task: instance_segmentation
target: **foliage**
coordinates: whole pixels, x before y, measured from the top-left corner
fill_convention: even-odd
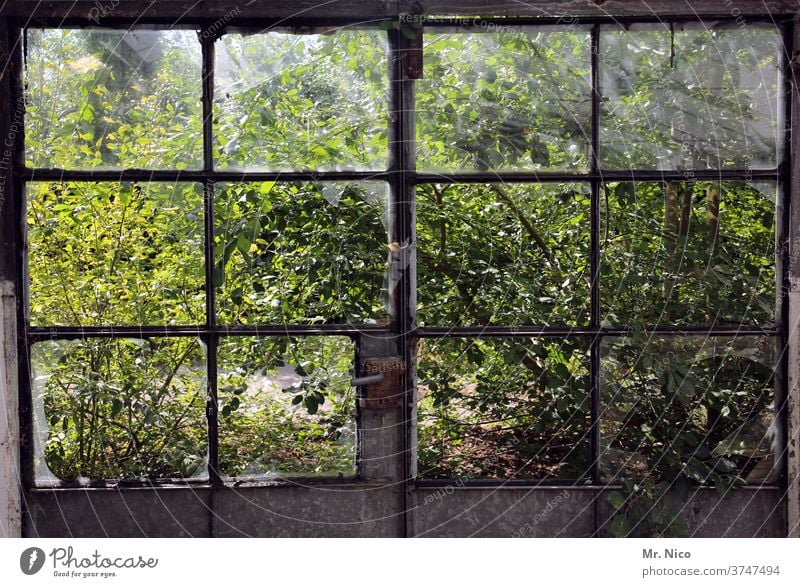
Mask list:
[[[507,324],[582,325],[588,323],[590,282],[588,213],[589,197],[583,186],[570,184],[562,185],[438,185],[434,184],[418,189],[418,267],[420,287],[418,305],[419,323],[425,325],[468,325]]]
[[[339,323],[362,323],[386,318],[384,287],[387,236],[385,226],[389,196],[383,184],[291,183],[235,184],[218,186],[216,193],[215,284],[219,289],[220,321],[228,324]]]
[[[226,35],[217,45],[215,104],[216,157],[219,167],[283,169],[382,169],[387,161],[387,107],[386,94],[388,86],[387,51],[385,34],[367,31],[345,30],[333,35],[296,35],[280,33],[250,36]]]
[[[431,183],[417,186],[416,246],[419,323],[424,326],[586,326],[591,319],[591,222],[599,221],[601,315],[602,325],[634,327],[631,337],[424,339],[417,345],[419,470],[424,476],[586,479],[590,470],[590,345],[600,345],[601,474],[624,489],[608,493],[612,533],[639,535],[680,533],[666,488],[685,497],[693,484],[714,485],[722,494],[750,479],[767,456],[777,350],[769,336],[650,336],[652,326],[774,325],[776,183],[696,181],[692,169],[774,167],[780,159],[778,36],[773,28],[702,30],[647,25],[641,31],[602,27],[599,56],[602,94],[599,163],[603,169],[686,169],[683,182],[603,182],[598,216],[591,213],[591,182]],[[28,192],[30,319],[36,326],[205,325],[204,189],[213,190],[215,320],[224,325],[388,323],[387,235],[390,216],[387,183],[282,180],[200,186],[189,183],[34,182]],[[571,25],[559,31],[530,28],[425,31],[424,78],[415,83],[419,171],[586,171],[592,168],[590,42],[588,29]],[[225,35],[216,45],[213,155],[218,169],[383,170],[388,163],[387,53],[385,31],[346,30],[330,34]],[[43,32],[28,32],[26,141],[29,166],[196,169],[202,168],[199,48],[189,33]],[[193,337],[37,343],[32,347],[41,455],[53,474],[62,478],[201,476],[205,473],[205,366],[204,345]],[[220,473],[230,476],[353,472],[355,399],[348,381],[355,355],[353,342],[333,337],[224,337],[218,350]]]
[[[603,220],[601,229],[603,242],[603,318],[612,325],[639,324],[737,324],[744,323],[768,325],[774,323],[775,293],[774,236],[776,184],[771,183],[748,185],[738,182],[698,182],[691,184],[675,182],[670,185],[655,183],[629,183],[607,184],[602,194]],[[709,195],[719,197],[717,220],[709,225]],[[669,203],[670,190],[677,201],[674,206]]]
[[[589,441],[588,373],[585,362],[587,346],[573,341],[541,341],[513,338],[512,339],[442,340],[421,342],[418,350],[420,379],[419,390],[419,472],[424,477],[544,477],[579,478],[587,473],[589,460]]]
[[[621,491],[612,491],[607,494],[607,501],[615,512],[608,527],[614,537],[682,537],[688,534],[688,527],[675,512],[679,510],[680,502],[688,497],[687,484],[680,484],[678,494],[674,494],[672,484],[666,481],[656,482],[653,477],[648,477],[638,483],[630,479],[625,480]]]
[[[200,187],[193,184],[29,183],[28,196],[28,233],[31,286],[30,314],[32,323],[43,326],[60,325],[85,326],[155,324],[195,324],[204,321],[202,195]]]
[[[87,479],[147,478],[205,475],[206,447],[204,354],[196,338],[135,340],[129,339],[44,342],[34,345],[32,355],[32,371],[40,453],[46,463],[38,463],[38,472],[65,480]]]
[[[349,383],[353,352],[351,340],[334,337],[297,339],[277,338],[235,338],[224,340],[219,355],[220,440],[219,445],[220,473],[232,477],[284,474],[351,474],[355,472],[354,416],[355,392]]]
[[[600,134],[603,140],[602,161],[605,168],[659,169],[772,168],[779,164],[783,138],[778,113],[780,109],[779,34],[775,27],[754,25],[730,29],[658,24],[631,31],[612,27],[604,31],[600,41],[601,83],[604,100]]]
[[[52,30],[28,29],[27,34],[29,58],[26,70],[26,161],[32,167],[182,169],[201,167],[202,162],[201,49],[193,32],[117,31],[94,31],[90,33],[68,29]]]
[[[417,90],[417,138],[419,142],[419,168],[434,171],[466,169],[514,170],[519,169],[584,169],[588,166],[587,147],[590,134],[590,65],[588,32],[577,28],[552,33],[504,27],[504,32],[448,33],[426,36],[424,59],[425,76]]]

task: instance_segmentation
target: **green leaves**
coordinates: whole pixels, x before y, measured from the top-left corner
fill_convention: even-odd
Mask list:
[[[630,520],[624,516],[615,516],[611,523],[610,529],[614,537],[621,538],[627,537],[630,535],[632,528]]]
[[[28,166],[37,167],[84,169],[94,167],[114,168],[171,169],[199,168],[202,162],[201,55],[195,34],[190,31],[131,32],[101,30],[31,29],[28,33],[28,57],[25,70],[26,134],[26,157]],[[150,43],[149,49],[140,54],[132,48],[131,43]]]
[[[193,475],[202,466],[206,450],[205,417],[204,359],[197,340],[189,339],[112,340],[91,338],[86,340],[45,342],[33,345],[31,356],[33,375],[42,383],[43,400],[47,423],[36,422],[37,432],[48,439],[42,453],[38,455],[56,477],[68,481],[82,476],[93,480],[180,477]]]
[[[82,182],[58,183],[28,183],[27,223],[28,227],[31,322],[36,325],[106,326],[110,325],[197,324],[204,316],[202,221],[202,195],[199,187],[193,184]]]
[[[215,157],[219,168],[252,168],[284,170],[384,169],[387,160],[388,148],[386,124],[387,116],[388,68],[385,32],[341,30],[329,35],[296,35],[273,32],[256,35],[225,35],[218,44],[217,56],[219,71],[215,96]]]
[[[232,337],[221,342],[219,360],[220,400],[224,413],[226,404],[234,406],[220,422],[220,468],[226,475],[325,474],[352,474],[354,469],[355,446],[352,431],[355,406],[354,390],[349,384],[349,370],[353,367],[354,347],[349,339],[338,337],[305,337],[300,339]]]
[[[384,275],[386,268],[386,230],[383,224],[387,201],[386,186],[372,183],[346,184],[328,182],[312,183],[269,183],[263,184],[242,184],[220,185],[216,194],[216,258],[214,284],[219,288],[218,299],[221,321],[229,323],[274,323],[363,322],[385,317]]]
[[[423,53],[425,76],[417,85],[417,105],[418,168],[429,171],[555,169],[580,170],[587,166],[586,138],[589,134],[589,86],[585,81],[589,69],[588,36],[582,31],[574,34],[563,31],[529,32],[490,30],[479,34],[461,33],[443,34],[426,41]]]
[[[669,495],[673,485],[666,481],[655,481],[650,477],[637,484],[629,480],[624,482],[622,491],[612,491],[606,494],[606,500],[613,510],[609,512],[607,529],[615,537],[679,537],[688,535],[688,530],[677,514],[682,504]]]

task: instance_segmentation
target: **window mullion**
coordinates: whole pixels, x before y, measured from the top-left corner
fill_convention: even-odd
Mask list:
[[[210,497],[209,527],[211,536],[215,536],[217,523],[215,488],[221,486],[219,471],[219,441],[217,377],[217,360],[218,336],[215,331],[216,323],[216,308],[215,289],[213,281],[214,261],[214,196],[215,182],[208,175],[204,182],[204,246],[205,268],[206,322],[207,333],[205,339],[207,358],[207,397],[206,406],[208,449],[208,467],[209,481],[212,489]],[[214,36],[204,32],[199,36],[202,47],[202,92],[203,130],[203,172],[210,175],[213,171],[214,164],[213,145],[213,103],[214,81]]]

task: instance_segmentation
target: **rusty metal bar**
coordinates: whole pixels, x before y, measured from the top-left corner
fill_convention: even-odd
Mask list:
[[[524,17],[538,17],[547,19],[591,17],[606,19],[624,16],[650,19],[671,17],[706,17],[731,18],[731,3],[724,0],[693,2],[687,0],[609,0],[601,2],[596,0],[545,0],[534,2],[506,0],[337,0],[326,2],[311,0],[295,0],[291,3],[269,2],[245,2],[241,0],[218,0],[214,2],[197,2],[193,0],[163,0],[147,2],[121,2],[105,8],[90,0],[78,0],[73,2],[9,0],[0,7],[0,16],[23,18],[50,24],[65,22],[104,24],[133,20],[138,22],[172,24],[222,20],[226,22],[250,24],[258,20],[279,23],[329,24],[333,22],[359,22],[413,15]],[[776,17],[789,14],[796,10],[796,3],[790,0],[737,0],[736,7],[738,16]]]
[[[21,174],[22,179],[29,181],[54,181],[97,182],[106,181],[110,182],[127,181],[154,182],[158,181],[171,182],[183,181],[188,182],[255,182],[278,181],[290,182],[297,181],[388,181],[392,176],[384,171],[365,172],[355,171],[234,171],[207,169],[199,170],[159,170],[137,169],[103,170],[35,169],[25,169]]]
[[[416,330],[415,336],[419,338],[497,337],[512,337],[516,336],[552,338],[612,336],[629,336],[637,332],[648,335],[667,336],[777,336],[781,334],[780,328],[743,325],[709,327],[705,326],[647,326],[643,329],[628,327],[576,326],[524,326],[485,326],[463,327],[423,327]]]
[[[44,340],[64,339],[107,338],[199,337],[211,335],[222,336],[271,336],[276,337],[307,336],[346,336],[355,337],[368,334],[387,333],[391,331],[387,326],[375,325],[324,324],[320,325],[274,325],[252,326],[234,326],[216,325],[210,328],[206,325],[166,326],[114,326],[80,327],[73,326],[61,327],[28,327],[28,339],[32,343]]]
[[[390,160],[389,170],[393,172],[390,203],[391,215],[389,241],[396,245],[391,253],[390,272],[390,288],[391,312],[394,333],[398,338],[398,352],[404,364],[409,366],[411,359],[412,335],[415,323],[415,284],[416,269],[413,252],[415,244],[415,196],[414,179],[416,162],[414,109],[415,105],[414,83],[407,74],[405,61],[413,47],[412,41],[402,32],[396,29],[389,32],[390,61],[389,66],[389,80],[390,126],[389,130]],[[402,449],[403,519],[401,536],[413,535],[413,519],[411,475],[416,457],[413,450],[414,402],[414,383],[412,373],[406,369],[400,376],[400,386],[402,390]]]
[[[23,169],[20,177],[26,181],[97,182],[138,181],[143,182],[201,182],[212,180],[216,182],[317,181],[393,181],[397,172],[392,170],[368,171],[290,171],[165,170],[131,169],[109,170],[38,169]],[[416,173],[408,179],[418,185],[427,184],[480,183],[533,183],[588,182],[594,180],[606,182],[641,181],[778,181],[784,169],[736,169],[706,170],[700,169],[692,171],[692,179],[688,180],[686,171],[634,170],[611,169],[588,172],[492,172]]]

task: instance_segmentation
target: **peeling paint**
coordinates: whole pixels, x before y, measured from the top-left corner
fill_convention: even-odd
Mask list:
[[[17,385],[16,324],[16,299],[12,282],[3,280],[0,284],[0,314],[2,321],[0,328],[0,410],[0,537],[21,537],[21,521],[19,471],[19,430]]]

